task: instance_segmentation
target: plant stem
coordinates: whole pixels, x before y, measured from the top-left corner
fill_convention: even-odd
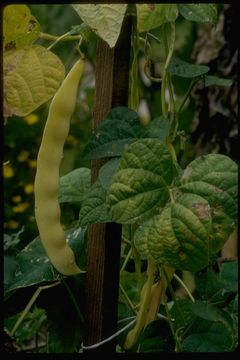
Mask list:
[[[126,300],[132,311],[136,314],[136,311],[134,306],[132,302],[125,291],[121,284],[122,283],[119,283],[119,287],[123,295]]]
[[[174,277],[185,290],[189,297],[194,304],[195,300],[191,293],[184,282],[183,282],[181,278],[179,278],[177,274],[172,275],[174,276]]]
[[[70,288],[65,280],[63,279],[62,281],[72,301],[78,315],[81,322],[84,323],[84,318],[82,314],[83,313],[81,313],[75,298]]]
[[[127,263],[132,253],[132,249],[131,247],[126,257],[122,266],[120,270],[120,276],[124,270]]]
[[[24,309],[10,332],[10,335],[13,336],[24,319],[27,314],[30,310],[32,306],[35,302],[41,291],[55,286],[60,284],[60,281],[57,282],[52,284],[38,287]]]
[[[136,18],[133,18],[132,31],[131,37],[132,47],[132,62],[130,74],[130,92],[129,103],[129,107],[134,110],[137,111],[139,105],[138,78],[138,62],[139,44],[137,26]]]
[[[137,340],[145,324],[148,312],[149,305],[151,298],[151,290],[154,278],[155,268],[156,270],[155,264],[150,260],[148,260],[148,266],[147,273],[148,277],[146,283],[145,283],[141,293],[141,302],[139,311],[137,315],[137,318],[136,323],[133,329],[129,332],[125,341],[124,347],[125,349],[129,349],[133,347]]]
[[[169,50],[168,47],[165,25],[163,25],[163,38],[164,42],[165,50],[168,53],[167,56],[163,71],[162,80],[161,98],[162,112],[163,115],[166,119],[168,116],[168,112],[166,103],[165,94],[166,91],[168,74],[167,69],[172,57],[174,49],[175,39],[175,24],[176,23],[172,22],[170,24],[171,28],[171,32]]]
[[[82,37],[82,35],[70,35],[69,36],[70,32],[66,33],[61,36],[58,36],[46,33],[40,32],[39,37],[41,39],[52,41],[55,41],[60,39],[60,41],[71,41],[80,40]]]
[[[199,79],[192,81],[182,102],[177,111],[178,115],[180,113],[186,102],[188,98],[189,97],[192,90],[194,86],[197,82]]]
[[[173,325],[169,311],[166,299],[165,298],[164,296],[163,298],[163,302],[165,306],[165,309],[168,320],[172,334],[175,341],[176,347],[176,352],[179,352],[181,347],[178,337],[176,335]]]

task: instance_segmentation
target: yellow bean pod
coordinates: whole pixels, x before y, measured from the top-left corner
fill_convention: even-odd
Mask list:
[[[75,107],[78,85],[82,75],[84,67],[84,59],[79,59],[74,65],[65,78],[52,100],[39,151],[37,159],[37,168],[34,187],[35,189],[35,216],[41,240],[47,254],[53,266],[61,273],[65,275],[74,275],[82,272],[76,264],[74,253],[66,241],[65,234],[60,221],[61,210],[58,199],[59,187],[59,170],[63,154],[63,147],[69,131],[71,117]]]

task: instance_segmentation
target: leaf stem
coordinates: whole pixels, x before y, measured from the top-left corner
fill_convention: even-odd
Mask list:
[[[40,32],[39,37],[41,39],[52,41],[57,41],[55,40],[62,41],[71,41],[80,40],[82,37],[82,35],[70,35],[70,32],[68,32],[62,35],[63,36],[58,36],[46,33]]]
[[[186,102],[188,98],[189,97],[192,90],[195,84],[198,82],[199,78],[198,78],[194,80],[193,80],[190,85],[181,104],[180,105],[178,110],[177,111],[178,115],[180,113]]]
[[[32,306],[35,302],[37,298],[41,292],[43,290],[56,286],[60,284],[60,281],[58,281],[52,284],[38,287],[36,291],[35,291],[33,295],[30,299],[23,311],[10,332],[10,335],[13,336],[24,319],[27,314],[30,310]]]

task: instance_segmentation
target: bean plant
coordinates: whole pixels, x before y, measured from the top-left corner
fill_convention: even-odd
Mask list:
[[[37,288],[20,313],[5,320],[9,339],[19,338],[29,315],[39,308],[44,308],[39,295],[61,288],[68,297],[68,307],[56,316],[51,305],[45,307],[48,320],[44,316],[35,333],[48,321],[48,339],[45,352],[82,352],[85,348],[83,343],[84,323],[84,302],[78,301],[79,291],[84,299],[87,236],[89,224],[115,222],[122,225],[121,259],[118,312],[118,331],[114,335],[118,352],[233,352],[237,346],[237,262],[235,258],[221,259],[221,250],[228,239],[236,237],[237,217],[237,164],[226,154],[211,153],[196,157],[183,167],[179,160],[179,147],[184,151],[186,135],[180,128],[180,116],[187,107],[194,85],[201,83],[205,86],[231,86],[231,79],[218,78],[207,65],[189,63],[176,56],[176,23],[181,16],[186,22],[218,24],[217,4],[98,4],[69,4],[79,17],[79,24],[58,36],[41,32],[41,26],[26,5],[10,5],[4,8],[3,19],[4,114],[6,123],[11,121],[11,116],[26,116],[53,97],[38,157],[35,185],[36,208],[35,213],[40,235],[10,259],[7,252],[19,241],[21,234],[5,235],[5,287],[6,301],[25,289]],[[63,144],[69,130],[69,122],[75,106],[79,77],[84,76],[83,61],[87,62],[88,46],[99,37],[105,40],[112,49],[116,44],[125,16],[132,17],[131,58],[129,70],[129,93],[128,106],[113,107],[92,135],[81,154],[82,162],[89,165],[76,168],[59,178],[59,168],[63,152]],[[150,83],[160,85],[159,112],[157,117],[144,120],[140,110],[141,91],[140,78]],[[72,42],[76,57],[76,63],[66,77],[64,66],[53,50],[64,41]],[[77,217],[67,229],[60,225],[60,209],[66,204],[72,207]],[[99,172],[97,180],[91,185],[90,160],[107,159]],[[178,80],[189,85],[184,95],[179,97],[175,88]],[[47,48],[37,43],[40,38],[51,42]],[[112,338],[93,345],[92,349],[98,347]],[[72,322],[72,312],[78,315]],[[154,71],[157,62],[160,71]],[[162,52],[156,55],[156,49]]]

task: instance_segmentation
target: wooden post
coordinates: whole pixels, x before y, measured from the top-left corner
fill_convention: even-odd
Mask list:
[[[121,225],[114,223],[108,223],[104,224],[94,224],[89,226],[88,239],[88,261],[87,274],[86,297],[86,321],[84,345],[89,346],[95,344],[104,339],[112,335],[117,329],[118,292],[121,238]],[[107,114],[113,107],[120,106],[128,106],[128,100],[129,65],[131,42],[131,17],[126,17],[123,22],[122,29],[119,38],[115,47],[111,49],[106,42],[100,39],[98,41],[96,60],[96,75],[95,102],[93,114],[94,130],[98,127]],[[93,350],[84,350],[87,352],[115,352],[115,341],[113,340]],[[96,180],[100,168],[107,159],[102,160],[93,160],[91,165],[92,175],[92,183]]]

